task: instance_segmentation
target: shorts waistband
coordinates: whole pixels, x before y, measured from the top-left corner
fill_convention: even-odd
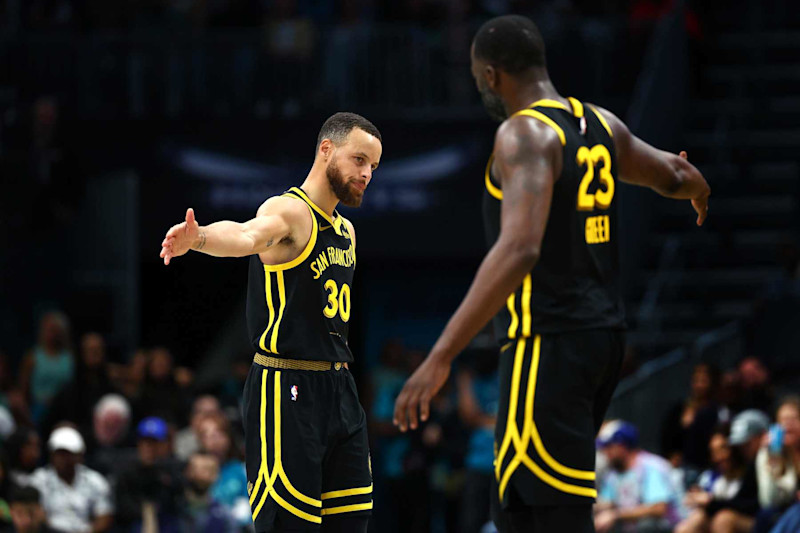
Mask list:
[[[269,368],[289,370],[329,371],[334,370],[338,371],[344,367],[344,363],[340,362],[318,361],[302,360],[279,358],[256,353],[254,357],[254,363]]]

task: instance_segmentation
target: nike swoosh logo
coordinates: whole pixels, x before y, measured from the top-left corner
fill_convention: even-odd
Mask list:
[[[327,225],[329,226],[320,226],[319,230],[322,231],[324,231],[331,228],[333,226]]]

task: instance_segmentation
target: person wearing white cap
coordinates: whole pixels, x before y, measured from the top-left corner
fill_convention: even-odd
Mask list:
[[[75,532],[105,532],[111,527],[113,515],[110,485],[102,475],[82,464],[85,447],[84,440],[77,430],[69,426],[61,426],[52,432],[48,441],[51,461],[49,465],[36,470],[31,477],[31,485],[38,489],[42,496],[42,503],[48,518],[48,526],[56,530]]]

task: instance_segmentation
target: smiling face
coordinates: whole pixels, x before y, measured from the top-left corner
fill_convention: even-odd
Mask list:
[[[324,139],[319,148],[328,156],[326,173],[331,189],[342,204],[349,207],[359,207],[363,200],[364,193],[372,178],[372,174],[379,164],[382,153],[382,144],[377,138],[361,129],[356,127],[349,134],[344,142],[337,147],[330,139]]]

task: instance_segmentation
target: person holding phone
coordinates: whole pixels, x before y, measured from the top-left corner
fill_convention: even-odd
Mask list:
[[[800,466],[800,396],[788,396],[781,401],[776,412],[776,423],[770,427],[756,460],[759,489],[759,502],[769,515],[774,517],[778,515],[796,500],[796,496]]]

